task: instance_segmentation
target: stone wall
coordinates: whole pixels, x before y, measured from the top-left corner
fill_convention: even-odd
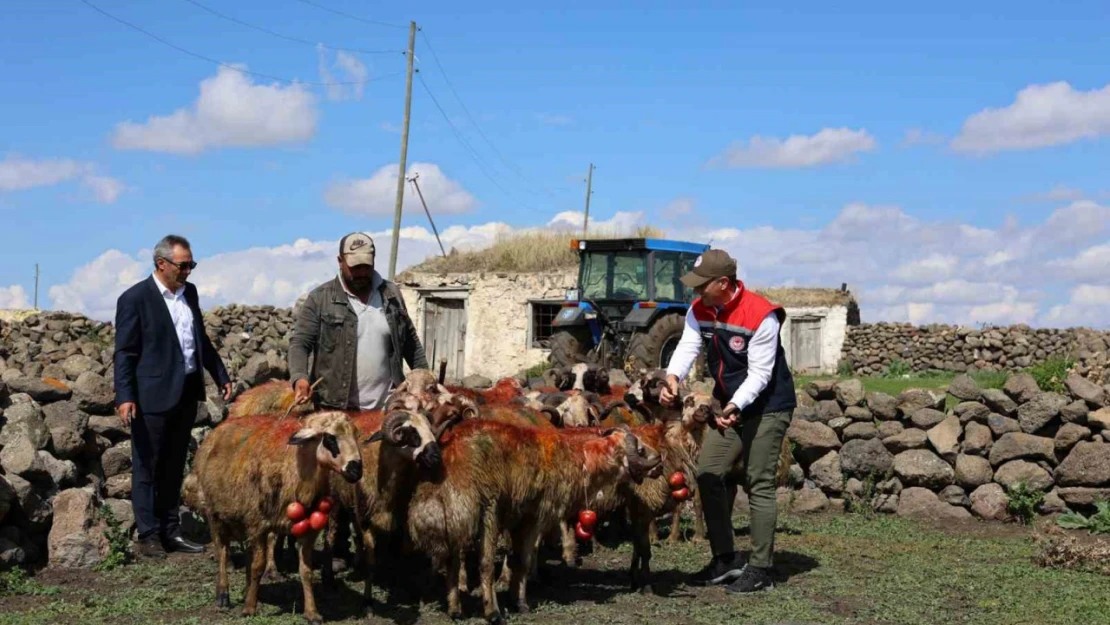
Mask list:
[[[1030,374],[1020,373],[1009,377],[1003,389],[980,389],[968,375],[959,375],[946,390],[909,389],[894,397],[881,393],[866,393],[860,380],[812,382],[798,392],[800,403],[788,432],[796,464],[791,467],[792,489],[782,488],[779,501],[796,511],[815,511],[830,508],[859,508],[911,517],[1009,519],[1007,488],[1024,481],[1028,487],[1045,495],[1038,512],[1045,514],[1090,507],[1097,498],[1110,499],[1110,384],[1103,388],[1076,374],[1066,378],[1066,394],[1041,391]]]
[[[547,350],[531,347],[529,342],[531,319],[529,300],[540,299],[563,300],[566,289],[575,287],[577,277],[573,270],[539,274],[404,274],[398,278],[407,306],[421,336],[424,331],[424,297],[435,296],[435,290],[456,289],[465,292],[467,300],[467,322],[464,357],[464,374],[484,376],[493,379],[512,375],[547,360]]]
[[[1053,358],[1067,357],[1076,362],[1075,372],[1097,383],[1110,383],[1110,333],[1084,329],[1059,329],[1033,328],[1023,325],[980,329],[943,325],[916,326],[911,324],[878,323],[850,326],[841,353],[843,366],[856,375],[869,375],[881,373],[898,360],[915,372],[930,369],[958,372],[1021,370]]]

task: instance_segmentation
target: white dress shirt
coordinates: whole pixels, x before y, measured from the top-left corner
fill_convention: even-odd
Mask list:
[[[748,371],[745,379],[731,398],[731,402],[741,411],[753,402],[769,383],[776,356],[780,326],[776,315],[772,310],[761,322],[756,331],[748,342]],[[691,305],[687,312],[684,331],[667,367],[667,373],[675,375],[681,380],[685,378],[698,356],[702,347],[701,333]]]
[[[179,342],[183,356],[185,372],[187,376],[197,370],[196,353],[196,347],[193,324],[194,320],[193,314],[184,297],[184,285],[175,292],[171,290],[163,284],[156,274],[152,274],[170,314]]]
[[[382,280],[381,276],[375,271],[372,279],[370,299],[365,304],[349,290],[340,275],[339,279],[357,319],[357,338],[353,362],[354,372],[348,398],[348,409],[372,410],[382,407],[392,387],[389,352],[392,338],[388,320],[383,310],[382,296],[379,290]]]

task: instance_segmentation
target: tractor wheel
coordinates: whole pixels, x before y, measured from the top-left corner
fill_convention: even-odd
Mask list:
[[[568,368],[585,361],[592,341],[592,336],[587,328],[570,328],[559,330],[553,333],[550,340],[550,360],[553,366]]]
[[[685,327],[684,316],[679,314],[669,314],[658,318],[646,332],[636,334],[629,343],[628,360],[631,367],[634,372],[648,371],[666,367],[681,337]]]

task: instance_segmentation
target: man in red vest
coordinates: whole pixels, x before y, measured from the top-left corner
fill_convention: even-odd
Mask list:
[[[775,479],[780,447],[796,406],[794,384],[778,334],[786,316],[783,308],[746,289],[736,277],[737,262],[723,250],[711,249],[697,259],[691,271],[680,279],[698,295],[686,314],[686,327],[667,369],[667,383],[660,400],[670,403],[677,397],[679,381],[685,378],[704,346],[708,373],[714,378],[714,395],[724,408],[715,428],[707,430],[698,461],[698,484],[713,560],[693,578],[696,583],[715,584],[730,582],[728,592],[748,593],[773,588],[772,559],[777,512]],[[744,564],[734,548],[731,516],[737,486],[727,476],[739,459],[744,474],[743,485],[750,501],[752,555]]]

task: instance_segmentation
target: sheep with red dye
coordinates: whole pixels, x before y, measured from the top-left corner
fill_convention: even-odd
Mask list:
[[[225,421],[211,431],[197,450],[192,471],[194,477],[187,492],[208,522],[219,566],[216,588],[217,607],[229,608],[228,564],[230,540],[246,542],[251,556],[243,614],[248,616],[256,613],[259,588],[266,560],[267,537],[272,533],[282,534],[294,531],[294,521],[287,515],[287,507],[297,502],[306,509],[314,509],[331,491],[331,476],[336,473],[349,483],[359,482],[363,474],[363,464],[355,427],[345,413],[334,411],[312,413],[302,419],[279,419],[272,415],[253,415]],[[297,537],[305,619],[312,623],[322,622],[313,594],[311,559],[313,543],[322,527],[309,526]]]
[[[449,615],[460,617],[459,574],[465,553],[473,546],[480,552],[480,573],[484,616],[490,623],[502,621],[494,589],[494,569],[497,545],[503,531],[510,535],[514,575],[509,589],[519,611],[528,612],[525,576],[516,572],[529,570],[540,532],[590,502],[593,493],[625,480],[642,481],[650,472],[659,470],[660,456],[626,429],[611,429],[588,436],[567,436],[571,430],[513,425],[481,418],[460,422],[443,437],[443,465],[437,478],[420,481],[410,503],[407,528],[413,545],[430,556],[436,565],[446,567]]]

